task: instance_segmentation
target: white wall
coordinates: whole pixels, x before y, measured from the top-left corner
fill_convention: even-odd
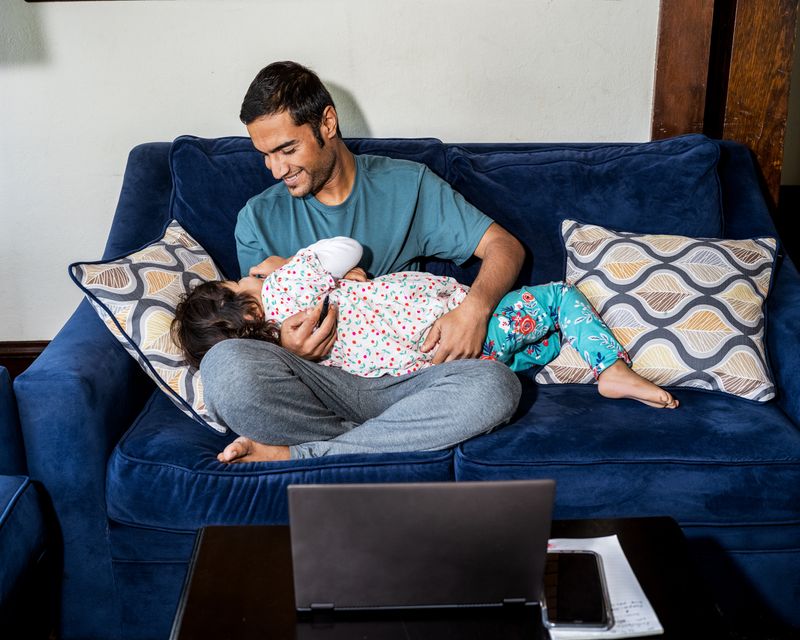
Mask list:
[[[637,141],[649,139],[659,0],[333,0],[210,0],[99,2],[27,4],[20,0],[0,0],[0,341],[50,339],[73,310],[81,295],[65,273],[69,261],[100,258],[111,221],[129,149],[142,141],[169,140],[186,133],[209,137],[246,133],[237,118],[241,99],[253,75],[269,61],[291,58],[313,67],[332,90],[346,136],[435,136],[447,141]]]

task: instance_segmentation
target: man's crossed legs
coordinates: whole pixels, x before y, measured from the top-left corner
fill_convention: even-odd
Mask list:
[[[214,419],[228,426],[240,436],[220,454],[220,461],[248,461],[314,457],[331,454],[418,451],[448,448],[508,421],[516,409],[522,388],[515,374],[503,364],[484,360],[459,360],[427,368],[408,375],[396,377],[365,378],[307,361],[273,344],[254,340],[226,340],[215,345],[203,359],[201,367],[206,408]]]

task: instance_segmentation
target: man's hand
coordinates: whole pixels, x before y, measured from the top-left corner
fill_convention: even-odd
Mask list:
[[[421,348],[424,354],[436,348],[432,363],[437,364],[459,359],[480,357],[486,335],[488,318],[486,314],[478,305],[471,304],[467,297],[460,306],[439,318],[432,326]]]
[[[342,279],[355,281],[362,282],[366,282],[368,279],[367,274],[363,269],[359,267],[355,267],[349,271],[344,275]]]
[[[496,223],[492,223],[484,234],[474,252],[482,262],[479,272],[466,297],[459,307],[441,317],[433,325],[420,350],[427,353],[436,347],[432,362],[436,364],[463,358],[476,358],[481,354],[489,319],[498,302],[512,285],[520,270],[524,257],[524,249],[516,239]]]
[[[268,276],[276,270],[288,263],[289,259],[278,256],[270,256],[260,263],[250,268],[248,275],[258,277],[264,278]]]
[[[311,361],[318,361],[330,352],[336,339],[336,331],[338,316],[338,306],[330,304],[327,315],[318,328],[315,329],[322,307],[322,301],[315,307],[301,311],[289,317],[282,323],[280,333],[280,345],[298,356]]]

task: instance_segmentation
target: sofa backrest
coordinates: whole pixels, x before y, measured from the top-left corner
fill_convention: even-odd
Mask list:
[[[464,197],[516,235],[528,249],[528,260],[523,268],[519,284],[532,284],[564,279],[564,253],[560,236],[561,222],[567,218],[608,227],[612,230],[685,235],[695,237],[722,237],[723,224],[719,181],[716,170],[719,154],[719,145],[703,136],[689,135],[650,143],[545,145],[450,146],[447,151],[448,167],[446,178]]]
[[[562,220],[568,217],[617,229],[653,233],[670,233],[701,237],[721,237],[723,229],[719,179],[716,170],[719,154],[719,144],[697,134],[649,143],[603,144],[536,144],[446,145],[435,139],[349,139],[346,144],[353,152],[383,155],[423,162],[453,185],[466,198],[523,241],[529,256],[519,280],[523,284],[562,279],[565,271],[559,228]],[[236,137],[209,140],[184,135],[173,142],[169,158],[173,187],[169,211],[209,252],[228,277],[238,273],[233,231],[238,212],[248,199],[275,183],[248,138]],[[431,264],[428,269],[470,282],[476,271],[474,264],[461,270],[452,266]]]
[[[209,140],[183,135],[174,141],[170,154],[170,168],[174,185],[170,206],[171,215],[205,247],[226,276],[233,277],[239,272],[233,233],[238,212],[250,198],[276,183],[265,166],[262,154],[255,149],[248,138],[234,137]],[[382,155],[424,163],[443,178],[446,169],[443,143],[434,139],[351,139],[346,142],[351,151],[358,154]]]

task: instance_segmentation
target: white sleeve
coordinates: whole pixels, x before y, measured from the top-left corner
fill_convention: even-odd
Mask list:
[[[314,252],[324,269],[337,279],[341,278],[358,264],[363,254],[363,249],[359,242],[351,238],[340,236],[321,240],[305,248]]]

